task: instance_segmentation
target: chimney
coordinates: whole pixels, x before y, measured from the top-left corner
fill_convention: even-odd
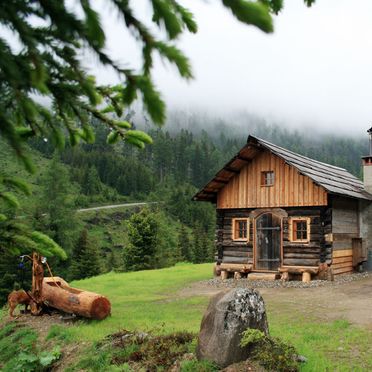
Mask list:
[[[363,174],[364,186],[366,191],[372,194],[372,127],[367,131],[369,135],[369,155],[362,158],[363,162]]]

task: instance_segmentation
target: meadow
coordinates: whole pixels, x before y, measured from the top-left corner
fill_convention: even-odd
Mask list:
[[[120,330],[137,330],[162,334],[180,331],[198,332],[201,319],[210,298],[204,295],[182,295],[181,289],[189,286],[194,282],[211,278],[212,274],[212,264],[179,264],[170,268],[129,273],[110,273],[71,283],[75,287],[93,291],[106,295],[112,303],[112,315],[103,321],[77,321],[71,326],[52,326],[47,336],[49,347],[56,346],[49,343],[53,341],[59,345],[62,351],[67,346],[75,345],[82,350],[83,359],[85,354],[104,337]],[[370,352],[370,346],[372,342],[372,331],[349,323],[346,319],[327,321],[321,321],[313,315],[317,310],[315,301],[312,309],[295,313],[285,308],[278,309],[269,298],[264,296],[267,307],[270,330],[271,335],[293,344],[299,353],[309,360],[301,366],[301,371],[361,371],[372,370],[372,356]],[[109,360],[97,355],[91,359],[92,370],[97,370],[97,364],[102,368],[108,367]],[[95,363],[94,358],[98,358],[99,362]],[[7,317],[3,314],[3,323]]]

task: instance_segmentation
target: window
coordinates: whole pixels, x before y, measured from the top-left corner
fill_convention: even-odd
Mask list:
[[[298,217],[299,218],[295,218],[291,219],[290,224],[290,241],[295,242],[304,242],[306,243],[310,241],[310,218]]]
[[[265,172],[261,172],[261,186],[273,186],[274,184],[275,179],[275,175],[274,171],[263,171]]]
[[[233,240],[237,240],[246,241],[249,239],[249,220],[245,218],[246,219],[233,219]]]

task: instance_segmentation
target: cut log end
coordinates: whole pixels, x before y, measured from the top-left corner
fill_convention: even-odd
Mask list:
[[[90,313],[92,318],[97,320],[101,320],[106,318],[106,317],[110,315],[111,311],[111,305],[109,301],[106,297],[97,297],[92,303]]]

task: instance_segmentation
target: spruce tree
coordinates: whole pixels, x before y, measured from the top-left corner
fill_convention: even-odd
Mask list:
[[[71,274],[71,279],[82,279],[101,274],[101,261],[99,256],[99,252],[96,246],[89,238],[87,229],[83,229],[81,233],[78,241],[76,245],[72,257]]]
[[[178,239],[178,247],[180,254],[181,258],[183,261],[192,262],[192,249],[190,240],[189,235],[185,226],[182,224],[179,232]]]
[[[124,266],[127,271],[132,271],[148,269],[155,267],[156,262],[155,259],[155,255],[157,246],[158,232],[158,223],[154,214],[150,212],[146,207],[141,212],[135,214],[129,219],[127,227],[128,229],[129,246],[124,249]]]
[[[95,195],[99,194],[102,190],[102,185],[99,176],[98,172],[95,166],[92,166],[88,168],[88,169],[85,176],[84,193],[87,195]]]

